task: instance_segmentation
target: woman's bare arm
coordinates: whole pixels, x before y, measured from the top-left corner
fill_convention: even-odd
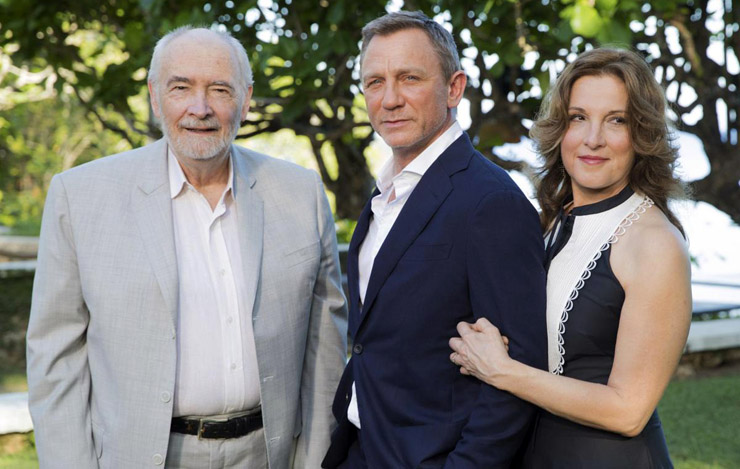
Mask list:
[[[612,248],[611,263],[612,269],[625,290],[625,300],[621,313],[613,367],[607,385],[596,384],[556,375],[524,365],[508,357],[498,329],[483,319],[472,325],[461,323],[458,327],[461,337],[449,341],[454,351],[450,359],[461,366],[461,371],[475,376],[487,383],[510,392],[554,414],[582,424],[632,436],[641,432],[659,401],[676,367],[687,337],[692,308],[689,259],[684,240],[658,209],[647,211]]]

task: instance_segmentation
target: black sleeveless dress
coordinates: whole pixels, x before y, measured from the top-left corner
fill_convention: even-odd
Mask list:
[[[551,468],[575,469],[672,468],[671,462],[657,411],[653,413],[645,428],[638,436],[630,438],[614,433],[581,425],[540,410],[523,457],[523,467],[540,469]],[[624,291],[612,271],[610,264],[611,246],[604,251],[578,294],[569,313],[563,336],[565,347],[563,370],[562,375],[592,383],[606,384],[612,368],[621,309],[624,301]],[[569,215],[563,215],[561,222],[563,228],[549,248],[548,259],[554,258],[568,242],[573,225],[578,223],[578,217],[610,209],[632,196],[632,191],[628,188],[620,194],[595,204],[574,208]]]

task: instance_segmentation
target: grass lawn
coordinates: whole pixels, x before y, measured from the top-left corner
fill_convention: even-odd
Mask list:
[[[671,381],[659,408],[670,452],[676,469],[731,469],[740,468],[740,396],[740,365],[728,370],[722,375]],[[0,435],[0,469],[23,469],[38,468],[35,455],[33,435]]]
[[[5,469],[38,469],[38,464],[36,457],[32,432],[31,434],[20,434],[0,435],[0,468]]]
[[[734,372],[723,376],[705,377],[671,382],[659,406],[659,410],[671,456],[677,469],[723,469],[740,468],[740,368],[734,366]]]

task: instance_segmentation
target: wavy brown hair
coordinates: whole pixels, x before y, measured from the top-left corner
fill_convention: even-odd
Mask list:
[[[656,80],[652,70],[642,57],[633,51],[621,49],[597,48],[581,54],[565,68],[545,98],[537,118],[530,131],[530,136],[535,142],[537,150],[544,160],[537,189],[537,196],[541,209],[541,221],[544,230],[548,229],[558,214],[564,202],[572,193],[571,180],[564,167],[561,156],[560,146],[569,124],[569,101],[573,84],[581,77],[590,76],[611,75],[621,80],[624,84],[628,95],[627,118],[630,137],[635,156],[634,164],[629,175],[629,185],[635,191],[649,196],[671,222],[685,235],[682,225],[667,204],[668,198],[684,198],[688,195],[686,187],[674,174],[678,149],[675,145],[669,121],[666,114],[667,104],[663,90]]]

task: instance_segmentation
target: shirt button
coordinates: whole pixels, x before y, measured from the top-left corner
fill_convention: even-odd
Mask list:
[[[164,457],[160,454],[154,454],[152,458],[152,462],[156,465],[162,465],[164,461]]]
[[[231,316],[227,318],[227,323],[231,324],[232,322],[233,324],[233,316],[232,318]]]
[[[226,272],[225,269],[221,269],[219,273],[220,273],[221,276],[225,276]]]
[[[162,392],[160,397],[161,397],[162,402],[166,403],[170,402],[171,398],[171,397],[170,393],[165,391],[166,392]]]
[[[232,371],[233,370],[236,370],[237,366],[235,363],[232,363],[230,367]]]
[[[362,354],[363,350],[363,346],[360,344],[355,344],[352,349],[354,354],[358,355]]]

